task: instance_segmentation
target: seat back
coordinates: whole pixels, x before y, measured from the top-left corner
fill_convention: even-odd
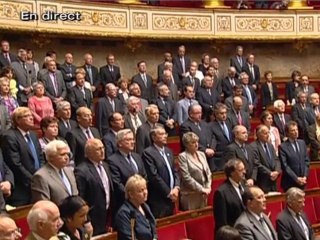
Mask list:
[[[185,222],[181,222],[179,223],[174,223],[157,229],[158,235],[158,239],[161,240],[172,240],[185,239],[187,238],[187,234]]]
[[[188,239],[197,240],[212,240],[214,236],[214,219],[212,215],[210,216],[206,216],[194,219],[191,220],[186,222],[186,226]]]

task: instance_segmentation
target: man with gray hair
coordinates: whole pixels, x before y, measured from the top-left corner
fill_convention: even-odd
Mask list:
[[[29,235],[27,236],[26,240],[48,240],[57,235],[59,230],[63,223],[60,217],[60,213],[58,208],[56,204],[50,201],[46,200],[41,200],[34,204],[28,214],[27,219],[28,224],[31,231]]]
[[[275,112],[273,115],[273,119],[275,127],[277,127],[279,131],[281,140],[283,142],[287,140],[286,132],[285,131],[285,127],[286,125],[291,119],[290,115],[285,113],[285,104],[283,100],[279,99],[274,102],[274,108]]]
[[[5,215],[0,215],[0,239],[3,240],[14,240],[22,238],[20,237],[22,236],[19,228],[17,228],[16,224],[13,219]]]
[[[69,196],[74,195],[78,195],[78,191],[74,174],[72,169],[68,168],[67,166],[69,162],[70,150],[68,145],[64,142],[60,140],[54,140],[47,144],[45,150],[45,154],[47,161],[45,165],[36,172],[32,178],[31,183],[32,201],[36,202],[40,200],[50,200],[58,205],[60,204],[62,200]]]
[[[147,179],[147,176],[144,165],[141,158],[138,154],[133,152],[135,147],[135,138],[133,132],[129,129],[123,129],[118,132],[116,136],[116,142],[118,149],[118,151],[108,158],[109,165],[111,172],[113,184],[115,192],[115,199],[117,200],[114,207],[117,209],[121,206],[125,199],[124,186],[129,177],[135,174],[139,174]]]
[[[236,77],[236,72],[237,74],[235,67],[231,66],[232,67],[229,67],[227,72],[227,76],[226,78],[222,80],[221,87],[222,85],[222,90],[225,99],[231,96],[232,96],[233,91],[233,87],[240,84],[239,80]]]
[[[139,98],[138,98],[134,96],[130,96],[127,101],[127,108],[128,112],[124,115],[124,119],[125,123],[124,122],[125,128],[128,128],[132,130],[132,132],[136,133],[137,130],[146,120],[143,114],[141,113],[140,102]],[[139,87],[137,84],[136,85]]]
[[[306,240],[304,239],[310,240],[314,239],[313,229],[312,229],[311,225],[303,211],[305,204],[305,195],[304,191],[295,187],[291,187],[293,188],[288,189],[286,193],[286,200],[287,206],[278,216],[276,222],[276,230],[278,234],[278,240],[288,239],[301,240]]]
[[[77,127],[78,126],[77,122],[71,119],[71,106],[69,102],[67,101],[60,101],[62,102],[58,102],[56,105],[57,116],[59,120],[58,129],[59,127],[58,133],[60,137],[65,138],[67,133],[67,132],[71,131]]]

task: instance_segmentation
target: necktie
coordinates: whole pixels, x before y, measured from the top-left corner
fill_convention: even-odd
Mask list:
[[[296,153],[299,153],[299,147],[297,141],[294,141],[294,144]]]
[[[172,189],[174,186],[174,179],[171,167],[169,163],[168,159],[164,150],[160,150],[160,153],[164,160],[169,174],[170,182],[170,188]]]
[[[7,63],[11,63],[11,62],[10,58],[9,53],[5,53],[4,55],[5,59],[9,62]]]
[[[147,79],[145,74],[143,74],[142,77],[143,80],[146,87],[147,87]]]
[[[192,99],[189,99],[189,106],[193,105],[192,104]]]
[[[91,66],[87,66],[87,70],[89,77],[91,85],[92,83],[93,85],[93,79]]]
[[[194,78],[192,76],[190,79],[191,84],[194,85]]]
[[[3,177],[1,170],[0,173],[0,183],[4,180]]]
[[[113,101],[111,98],[110,103],[112,107],[113,112],[115,112],[115,108],[114,99]]]
[[[24,70],[27,71],[26,65],[24,61],[22,64]]]
[[[246,84],[245,89],[249,104],[252,105],[253,102],[250,90],[248,86]]]
[[[266,154],[267,155],[269,164],[271,165],[272,161],[271,156],[267,143],[264,143],[264,146]]]
[[[85,129],[87,139],[91,139],[92,137],[91,138],[91,134],[88,128],[86,131]]]
[[[243,64],[242,66],[242,58],[238,56],[237,59],[238,57],[238,61],[241,68],[242,68]]]
[[[225,135],[227,137],[228,141],[230,141],[229,132],[227,127],[225,123],[226,122],[221,122],[221,125]]]
[[[245,156],[246,160],[248,160],[248,154],[246,149],[244,145],[243,146],[242,144],[241,149],[243,152]]]
[[[56,75],[54,72],[52,75],[54,90],[56,98],[58,95],[58,86],[57,82]]]
[[[271,232],[266,222],[265,221],[265,220],[262,216],[259,220],[260,224],[261,222],[262,227],[270,240],[273,240],[273,237]]]
[[[211,90],[209,89],[207,90],[210,96],[211,96]]]
[[[234,87],[235,86],[235,82],[233,78],[231,79],[230,79],[232,87]]]
[[[67,190],[70,196],[71,194],[72,196],[72,192],[71,185],[68,179],[65,175],[64,171],[61,169],[60,168],[59,173],[60,177]]]
[[[183,75],[186,71],[185,64],[184,57],[181,57],[180,59],[182,67],[183,73]]]
[[[254,68],[252,64],[250,67],[251,74],[253,79],[255,79],[255,77]]]
[[[102,163],[100,164],[98,164],[98,172],[102,183],[105,191],[106,199],[106,209],[108,209],[110,201],[110,195],[109,180],[105,171],[102,165]]]
[[[298,223],[301,228],[302,229],[307,240],[309,240],[309,232],[307,227],[303,221],[301,217],[301,214],[300,213],[296,213],[296,218],[298,221]]]
[[[283,127],[284,130],[285,128],[285,119],[283,114],[281,114],[280,117]]]
[[[139,126],[138,117],[137,115],[134,115],[134,123],[135,127],[134,125],[135,133],[136,133]]]
[[[201,130],[201,128],[199,123],[195,123],[195,124],[199,130],[200,132]]]
[[[66,122],[67,128],[67,129],[71,130],[71,126],[69,121]]]
[[[32,141],[31,137],[30,136],[28,132],[26,135],[25,133],[25,138],[27,139],[27,143],[30,150],[33,158],[34,160],[34,167],[36,170],[39,169],[40,166],[38,156],[33,142]]]
[[[134,173],[137,174],[138,172],[138,170],[136,164],[132,161],[134,161],[131,156],[130,154],[127,155],[127,159],[129,163],[129,164],[131,167]]]
[[[239,182],[239,186],[238,186],[241,197],[242,196],[244,192],[244,190],[241,184]]]
[[[240,112],[240,110],[237,114],[238,122],[239,125],[242,125],[242,118]]]

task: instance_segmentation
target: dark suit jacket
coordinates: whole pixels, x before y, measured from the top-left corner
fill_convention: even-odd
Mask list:
[[[266,107],[273,104],[274,101],[278,99],[278,89],[276,84],[274,83],[272,83],[273,94],[273,98],[271,100],[271,96],[269,88],[267,82],[263,83],[261,87],[262,99],[262,107]]]
[[[142,155],[143,151],[152,144],[151,141],[150,135],[151,127],[149,123],[148,122],[144,122],[137,130],[136,135],[136,152],[141,155]],[[158,124],[157,124],[155,125],[160,125]]]
[[[253,77],[250,70],[249,65],[248,63],[245,63],[242,69],[242,71],[247,73],[249,77],[249,85],[251,85],[255,84],[257,86],[259,85],[260,79],[260,73],[259,66],[255,64],[253,65],[254,71],[254,79]]]
[[[296,121],[298,123],[299,131],[299,138],[304,138],[306,141],[305,136],[307,135],[305,135],[307,128],[308,124],[309,125],[307,121],[307,113],[308,107],[306,103],[305,109],[303,109],[300,103],[297,103],[291,107],[291,114],[292,120]]]
[[[125,199],[125,196],[124,187],[129,177],[133,176],[135,173],[131,166],[125,157],[121,154],[119,150],[116,153],[111,156],[108,157],[108,161],[111,172],[115,193],[115,198],[116,196],[117,201],[114,206],[116,212],[116,210],[121,206]],[[145,168],[140,156],[132,151],[131,156],[134,160],[138,168],[138,174],[145,178],[147,181],[147,176]]]
[[[317,138],[316,129],[316,124],[314,124],[312,125],[307,127],[308,138],[310,141],[310,157],[311,161],[316,161],[320,160],[320,154],[319,156],[320,146],[320,142]]]
[[[70,83],[74,81],[75,81],[75,75],[76,69],[77,67],[75,65],[71,64],[71,68],[65,63],[64,63],[60,65],[58,69],[60,70],[63,76],[63,78],[65,82],[66,83]],[[71,72],[72,76],[69,75]]]
[[[296,93],[296,88],[294,83],[291,79],[291,81],[287,82],[285,88],[286,86],[285,96],[286,100],[288,100],[291,104],[293,99],[296,99],[297,96],[296,95],[297,91]]]
[[[86,70],[85,81],[89,82],[92,85],[96,87],[98,87],[100,84],[100,76],[98,68],[92,65],[91,64],[91,69],[93,81],[91,83],[91,80],[88,73],[87,65],[84,65],[80,67]]]
[[[180,60],[180,57],[178,55],[173,58],[173,64],[179,76],[180,80],[182,80],[183,76],[182,77],[183,72],[183,68]],[[191,59],[189,57],[185,56],[184,57],[185,69],[186,73],[188,71],[191,64]],[[181,87],[180,85],[179,87]]]
[[[6,66],[9,66],[10,64],[10,62],[4,57],[3,52],[0,52],[0,69],[1,69]],[[9,53],[9,57],[11,62],[13,62],[17,61],[17,56],[15,54]]]
[[[113,72],[110,71],[108,65],[107,65],[100,68],[100,77],[102,85],[105,87],[106,84],[109,83],[114,83],[117,87],[117,83],[120,78],[121,78],[120,69],[118,66],[113,65]]]
[[[229,145],[228,145],[224,154],[224,162],[226,162],[230,159],[238,158],[239,159],[243,161],[246,171],[246,179],[252,179],[256,182],[258,168],[258,164],[255,159],[254,156],[254,152],[251,146],[246,144],[245,147],[247,154],[247,158],[244,152],[237,143],[234,142]]]
[[[104,135],[102,140],[104,144],[105,148],[105,151],[106,159],[115,153],[118,149],[117,145],[116,144],[116,137],[114,133],[110,128],[105,135]]]
[[[201,87],[200,87],[197,94],[197,99],[202,108],[202,110],[204,117],[209,117],[213,110],[214,105],[218,102],[220,102],[220,95],[216,89],[210,89],[211,95],[209,94],[208,89]]]
[[[221,226],[228,225],[233,226],[237,219],[241,214],[244,210],[244,206],[241,199],[229,180],[227,178],[219,187],[214,193],[214,197],[213,204],[214,208],[215,228],[216,233]]]
[[[78,126],[77,122],[71,119],[69,119],[69,121],[71,128],[70,130],[66,127],[63,121],[64,120],[59,119],[58,128],[59,136],[65,139],[66,137],[67,132],[71,131],[77,127]]]
[[[179,89],[182,89],[184,85],[185,86],[193,86],[194,92],[196,95],[198,91],[198,90],[200,87],[200,80],[198,78],[194,77],[193,84],[191,82],[191,77],[189,74],[189,76],[182,79],[182,88]]]
[[[279,148],[279,156],[281,163],[282,171],[281,186],[285,191],[291,187],[297,187],[301,188],[305,187],[297,184],[297,177],[307,177],[309,173],[309,168],[310,160],[307,154],[307,150],[305,142],[302,140],[298,139],[299,154],[298,155],[289,140],[282,143]]]
[[[292,240],[290,239],[299,240],[306,240],[305,234],[304,233],[300,226],[292,215],[286,207],[278,216],[276,222],[276,230],[278,234],[278,240]],[[313,240],[314,238],[313,230],[305,214],[301,212],[301,217],[308,229],[309,233],[309,240]]]
[[[100,177],[94,165],[90,160],[86,159],[85,161],[78,165],[75,169],[75,175],[78,188],[79,194],[88,204],[90,208],[89,214],[91,221],[94,230],[93,235],[97,235],[101,234],[106,233],[108,215],[111,215],[113,191],[113,186],[111,174],[107,162],[103,161],[102,162],[103,167],[107,175],[109,184],[109,192],[107,192],[110,198],[109,209],[106,209],[106,191],[104,187]]]
[[[255,91],[252,86],[248,85],[252,100],[252,106],[253,104],[256,108],[258,101],[258,99],[256,94]],[[245,96],[247,98],[248,102],[248,104],[250,104],[249,102],[249,98],[243,85],[243,96]]]
[[[141,94],[141,98],[146,99],[149,103],[154,97],[155,92],[154,90],[152,77],[150,75],[146,74],[147,82],[147,87],[145,84],[140,74],[140,72],[132,77],[132,83],[136,83],[140,86]]]
[[[280,135],[281,140],[282,142],[285,136],[286,138],[285,129],[285,128],[277,113],[274,113],[273,116],[273,120],[274,126],[278,128]],[[291,119],[290,115],[289,115],[285,113],[284,114],[285,123],[287,124]]]
[[[8,203],[17,206],[25,205],[31,203],[31,197],[30,184],[32,176],[36,171],[34,163],[35,161],[33,157],[30,149],[24,137],[18,129],[14,129],[12,128],[5,132],[3,136],[2,147],[4,160],[8,166],[12,171],[15,177],[15,187],[13,190],[12,194],[8,200]],[[30,136],[35,148],[38,155],[37,157],[39,162],[40,167],[44,162],[44,160],[39,142],[36,134],[30,131]]]
[[[135,239],[140,239],[147,240],[158,239],[156,231],[156,225],[154,217],[152,214],[150,209],[147,204],[143,203],[141,206],[145,213],[145,216],[135,207],[128,201],[126,200],[121,207],[118,212],[116,216],[115,222],[115,226],[118,234],[118,240],[132,240],[130,221],[133,214],[135,220],[134,229],[134,233]]]
[[[106,134],[109,128],[108,118],[111,116],[113,112],[120,112],[123,116],[124,112],[123,106],[120,100],[116,98],[114,100],[114,105],[115,111],[113,111],[113,110],[112,106],[107,97],[102,97],[101,99],[100,97],[96,105],[96,126],[102,136]]]
[[[306,110],[306,120],[309,126],[310,125],[311,125],[315,123],[316,116],[315,111],[316,108],[318,108],[319,113],[320,111],[320,106],[315,106],[309,105],[309,106]]]
[[[271,156],[270,160],[264,148],[259,141],[256,141],[250,144],[254,152],[255,161],[258,163],[258,171],[256,184],[266,193],[270,192],[271,191],[278,191],[276,183],[277,180],[273,181],[270,178],[270,174],[272,171],[276,171],[281,172],[281,167],[279,159],[276,154],[275,150],[272,144],[271,143],[267,143],[268,149]]]
[[[245,64],[246,64],[246,60],[245,57],[242,56],[241,58],[242,60],[242,65],[240,65],[240,61],[239,63],[237,56],[234,56],[230,58],[230,66],[236,67],[235,68],[238,76],[242,71],[242,69]]]
[[[222,92],[224,93],[224,97],[225,99],[233,95],[233,88],[230,82],[230,81],[229,77],[226,77],[226,78],[222,80],[221,84],[222,88]],[[234,78],[235,84],[235,85],[239,85],[240,83],[240,81],[236,78]]]
[[[240,114],[242,119],[242,125],[246,127],[248,131],[249,133],[251,129],[250,118],[249,113],[244,111],[245,110],[240,110]],[[239,125],[238,119],[235,111],[233,109],[229,111],[228,112],[228,118],[232,124],[232,130],[234,126]]]
[[[246,240],[250,239],[251,240],[270,240],[270,238],[268,234],[264,229],[261,223],[250,212],[246,210],[240,215],[235,224],[235,228],[238,230],[241,236],[241,239]],[[273,238],[273,240],[277,240],[277,234],[273,227],[271,222],[266,214],[262,213],[263,218],[271,233]]]
[[[72,115],[73,119],[75,119],[76,115],[76,111],[79,107],[83,107],[83,106],[88,108],[91,109],[92,99],[92,97],[91,90],[88,89],[84,87],[85,95],[85,99],[83,93],[78,87],[79,86],[75,86],[71,88],[69,93],[68,96],[69,101],[71,105]]]
[[[135,130],[131,120],[129,112],[125,114],[124,117],[125,125],[124,123],[125,128],[128,128],[132,130],[132,132],[136,133],[135,132]],[[141,122],[143,124],[146,120],[142,113],[139,112],[137,115]]]
[[[87,136],[83,133],[82,129],[78,126],[70,132],[67,132],[66,137],[66,141],[67,141],[71,151],[74,155],[75,164],[77,165],[85,160],[84,148],[87,141]],[[91,132],[94,138],[96,138],[100,139],[101,137],[98,130],[94,127],[90,127]]]
[[[170,185],[170,177],[168,169],[165,160],[158,150],[154,145],[152,145],[145,149],[143,153],[142,157],[148,177],[149,182],[148,183],[148,203],[156,219],[168,216],[173,215],[174,204],[168,196],[169,196],[171,190]],[[174,157],[172,151],[167,147],[165,147],[165,153],[171,169],[170,170],[174,178],[174,186],[180,186],[180,181],[178,173],[174,163]]]
[[[169,136],[176,135],[176,129],[171,129],[166,126],[166,121],[169,119],[174,119],[176,122],[175,107],[175,102],[171,99],[169,98],[164,101],[166,101],[165,105],[164,103],[159,96],[154,102],[154,104],[158,106],[159,112],[159,123],[160,123],[164,126],[166,131],[169,135]]]
[[[62,72],[58,70],[54,73],[56,74],[57,88],[58,86],[57,93],[57,94],[55,93],[54,86],[50,77],[50,74],[47,70],[46,73],[41,77],[40,81],[41,81],[44,83],[46,92],[45,93],[52,101],[56,98],[61,97],[64,99],[65,99],[67,95],[67,91],[63,77]]]

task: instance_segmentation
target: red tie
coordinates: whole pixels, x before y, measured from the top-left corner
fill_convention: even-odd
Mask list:
[[[237,115],[238,117],[238,121],[239,125],[242,125],[242,118],[240,113],[239,111]]]

